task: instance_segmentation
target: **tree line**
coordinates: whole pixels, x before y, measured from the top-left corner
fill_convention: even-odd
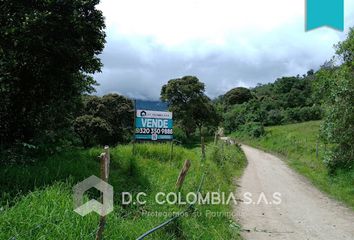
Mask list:
[[[241,87],[234,88],[216,99],[215,103],[221,111],[225,112],[223,125],[228,132],[237,131],[244,131],[253,137],[258,137],[264,133],[263,126],[268,126],[293,123],[321,119],[323,115],[323,110],[319,101],[313,94],[314,71],[310,70],[307,74],[300,76],[284,77],[277,79],[274,83],[260,84],[253,88],[249,89]]]

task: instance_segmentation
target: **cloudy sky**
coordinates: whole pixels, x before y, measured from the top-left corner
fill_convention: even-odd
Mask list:
[[[96,87],[99,95],[114,92],[134,98],[145,99],[158,99],[161,86],[171,79],[189,75],[197,76],[206,86],[207,96],[215,97],[234,87],[241,86],[252,87],[259,83],[272,82],[280,76],[303,74],[310,69],[316,69],[334,54],[333,44],[345,39],[347,29],[354,24],[354,0],[345,0],[345,33],[328,28],[322,28],[305,33],[305,0],[169,0],[102,0],[98,8],[103,11],[106,21],[107,42],[101,58],[104,65],[101,73],[94,75],[100,86]]]

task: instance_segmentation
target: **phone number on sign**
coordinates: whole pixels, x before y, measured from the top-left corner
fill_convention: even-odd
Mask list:
[[[136,129],[135,133],[138,134],[161,134],[172,135],[173,133],[173,129],[163,128],[136,128]]]

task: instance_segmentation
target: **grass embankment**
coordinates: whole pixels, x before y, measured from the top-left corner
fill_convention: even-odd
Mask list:
[[[350,171],[339,171],[333,176],[329,176],[326,167],[323,162],[325,147],[324,143],[318,140],[321,121],[312,121],[302,123],[279,126],[266,127],[266,134],[259,138],[251,138],[239,133],[233,133],[232,136],[247,144],[257,147],[266,151],[279,154],[289,165],[301,174],[305,176],[316,186],[321,190],[327,193],[337,199],[344,202],[354,209],[354,170]],[[318,157],[316,157],[316,146],[318,142]]]
[[[232,178],[240,174],[245,164],[245,159],[241,150],[235,146],[216,147],[208,144],[207,151],[207,159],[204,164],[201,163],[200,148],[184,148],[180,146],[175,146],[172,162],[170,159],[170,144],[136,144],[136,155],[132,156],[132,146],[119,146],[111,149],[110,183],[114,188],[114,211],[107,216],[107,223],[104,234],[106,239],[135,239],[140,235],[168,218],[172,212],[183,210],[185,206],[161,204],[155,203],[155,193],[176,191],[175,184],[177,177],[185,159],[190,159],[192,163],[181,192],[183,197],[187,192],[195,191],[200,181],[203,171],[207,169],[207,174],[202,191],[220,191],[229,192],[234,190]],[[99,176],[99,165],[97,157],[102,150],[97,148],[87,150],[71,150],[51,157],[45,158],[31,166],[13,166],[0,169],[0,187],[1,191],[0,220],[0,239],[94,239],[99,218],[95,212],[83,217],[73,212],[72,186],[86,178],[92,175]],[[177,221],[154,233],[149,239],[239,239],[239,227],[229,216],[223,215],[214,216],[210,211],[227,213],[231,211],[230,206],[226,205],[197,205],[194,213],[184,216]],[[130,192],[135,194],[141,191],[147,193],[145,205],[121,205],[121,192]],[[99,195],[97,191],[88,191],[90,197]]]

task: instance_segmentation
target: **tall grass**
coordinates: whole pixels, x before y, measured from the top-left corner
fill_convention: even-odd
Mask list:
[[[266,130],[266,135],[259,138],[251,138],[236,132],[231,134],[243,142],[253,146],[258,147],[264,150],[279,154],[289,165],[301,174],[308,178],[311,182],[321,190],[328,193],[335,198],[344,202],[354,209],[354,170],[350,171],[338,171],[335,175],[330,176],[323,161],[326,147],[324,143],[320,141],[319,137],[320,121],[312,121],[302,123],[279,126],[267,127]]]
[[[200,181],[202,173],[207,171],[205,182],[201,191],[233,191],[232,178],[240,174],[245,163],[245,159],[241,151],[236,146],[224,146],[224,155],[221,165],[213,154],[220,146],[207,145],[207,160],[201,163],[200,148],[185,148],[181,146],[174,146],[173,156],[170,160],[170,144],[135,144],[135,155],[132,154],[133,150],[131,145],[115,147],[111,149],[110,183],[114,188],[114,212],[108,215],[106,228],[104,234],[106,239],[135,239],[141,234],[165,220],[173,213],[184,209],[185,205],[160,205],[155,202],[155,194],[161,191],[165,192],[176,191],[175,182],[185,159],[189,159],[192,163],[181,192],[183,197],[189,192],[195,191]],[[0,239],[93,239],[98,225],[98,216],[94,213],[82,217],[73,211],[72,200],[72,186],[90,175],[99,175],[99,163],[97,157],[102,150],[98,148],[93,148],[89,150],[72,150],[49,157],[33,165],[9,166],[0,170],[1,203],[0,214]],[[224,205],[198,205],[195,210],[167,227],[153,234],[150,239],[239,239],[239,227],[226,213],[230,212],[230,206]],[[121,192],[130,192],[134,195],[142,191],[147,193],[145,205],[134,204],[122,205]],[[222,212],[226,215],[211,216],[209,212]],[[87,197],[95,196],[95,192],[89,190]]]

